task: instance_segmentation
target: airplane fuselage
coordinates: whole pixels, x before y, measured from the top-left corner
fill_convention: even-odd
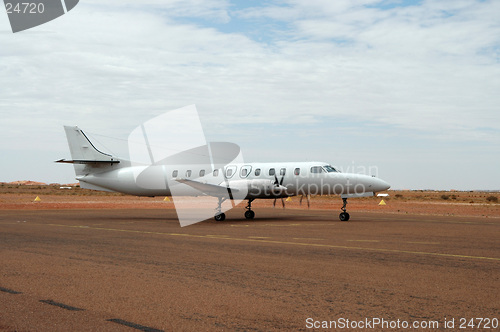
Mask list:
[[[104,171],[100,173],[96,172],[78,177],[82,187],[92,189],[102,189],[140,196],[171,196],[171,181],[186,180],[238,188],[245,187],[248,191],[246,198],[272,198],[302,195],[353,195],[386,190],[389,186],[386,182],[375,177],[365,175],[339,172],[327,163],[321,162],[277,162],[275,163],[258,163],[230,164],[221,169],[213,169],[208,165],[171,165],[135,166],[123,167]],[[187,196],[195,196],[201,194],[198,190],[185,184],[176,194],[181,194]],[[141,176],[149,180],[141,181]],[[154,184],[148,179],[154,179]]]

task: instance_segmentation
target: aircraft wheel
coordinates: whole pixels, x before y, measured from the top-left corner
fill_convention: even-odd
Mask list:
[[[244,213],[246,219],[253,219],[255,216],[255,212],[251,210],[249,210]]]
[[[350,215],[346,212],[342,212],[341,214],[340,212],[339,219],[342,221],[348,221],[350,217]]]
[[[225,219],[225,215],[224,213],[220,213],[220,214],[215,215],[214,219],[217,221],[224,221]]]

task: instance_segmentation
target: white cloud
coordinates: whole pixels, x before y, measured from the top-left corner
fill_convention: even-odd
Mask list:
[[[381,120],[404,127],[440,131],[444,129],[466,131],[462,138],[478,137],[475,128],[500,125],[496,110],[499,99],[493,90],[500,88],[498,56],[500,29],[498,17],[500,7],[498,2],[486,2],[480,3],[471,1],[443,2],[427,1],[421,6],[398,7],[388,10],[363,7],[362,3],[322,1],[304,2],[289,1],[285,11],[289,16],[278,16],[281,6],[268,6],[261,12],[255,8],[248,10],[248,16],[255,19],[260,15],[288,21],[294,28],[293,38],[281,44],[284,55],[294,56],[301,55],[309,61],[317,61],[325,74],[331,78],[331,83],[326,83],[335,98],[324,98],[325,104],[349,107],[350,114],[360,114],[374,120],[370,113],[385,112]],[[335,90],[342,91],[342,95],[336,96]],[[327,80],[319,80],[323,85]]]
[[[60,124],[77,124],[94,132],[123,137],[138,124],[164,111],[195,103],[211,131],[230,134],[224,139],[235,141],[248,135],[230,126],[246,123],[250,126],[292,125],[330,122],[333,131],[340,118],[363,124],[350,135],[359,135],[371,125],[385,126],[395,135],[421,135],[443,140],[476,140],[498,147],[500,128],[499,104],[500,70],[498,51],[500,44],[500,2],[453,1],[447,2],[426,1],[420,6],[397,7],[386,10],[376,8],[377,1],[284,1],[277,5],[239,9],[228,1],[146,1],[90,0],[81,3],[65,16],[37,28],[16,34],[8,33],[8,18],[0,19],[0,26],[6,33],[0,33],[0,112],[3,149],[30,149],[35,139],[44,149],[65,150]],[[272,38],[261,42],[252,39],[252,35],[243,30],[236,33],[222,33],[216,27],[232,19],[257,23],[261,20],[275,21],[282,30],[270,32]]]
[[[171,17],[200,18],[218,22],[228,22],[229,18],[228,11],[230,4],[229,0],[144,0],[139,1],[131,0],[109,0],[105,1],[95,0],[89,0],[84,3],[95,7],[96,8],[107,9],[110,11],[115,11],[121,9],[133,10],[135,12],[149,12],[153,14]]]

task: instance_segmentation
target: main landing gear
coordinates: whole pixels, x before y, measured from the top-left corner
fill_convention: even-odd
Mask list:
[[[348,214],[346,210],[347,202],[347,198],[342,198],[343,201],[343,205],[341,209],[343,212],[340,213],[339,218],[342,221],[348,221],[350,217],[349,212]]]
[[[248,205],[245,207],[247,211],[245,211],[244,215],[246,219],[253,219],[255,216],[255,212],[251,210],[251,204],[254,199],[249,199],[248,201]]]
[[[219,197],[218,207],[216,208],[216,212],[214,218],[217,221],[224,221],[226,216],[225,215],[222,211],[221,208],[222,203],[227,199]],[[248,205],[245,207],[247,211],[245,211],[244,215],[246,219],[253,219],[255,216],[255,212],[251,210],[251,204],[254,199],[249,199],[248,201]]]
[[[224,221],[225,219],[225,214],[222,212],[221,207],[222,203],[227,199],[224,197],[218,197],[218,206],[216,209],[216,213],[214,219],[217,221]]]
[[[216,214],[214,218],[217,221],[224,221],[225,219],[225,214],[221,212],[221,213]]]

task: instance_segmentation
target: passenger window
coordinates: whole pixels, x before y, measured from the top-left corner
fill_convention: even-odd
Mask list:
[[[213,176],[216,177],[217,177],[219,173],[219,169],[215,169],[213,172]]]
[[[259,168],[258,167],[255,171],[255,176],[260,176],[261,172],[261,169]]]
[[[205,175],[205,171],[203,168],[201,171],[200,169],[199,176],[199,177],[203,177]]]
[[[172,177],[174,177],[174,178],[178,176],[178,170],[174,170],[172,173]]]
[[[186,177],[191,177],[192,170],[191,172],[191,170],[187,170],[186,173]]]
[[[286,168],[281,168],[280,171],[280,175],[283,176],[286,174]]]
[[[311,173],[321,173],[323,170],[321,166],[315,166],[311,167]]]
[[[252,168],[252,166],[250,165],[245,165],[241,167],[240,172],[240,178],[246,178],[251,174]]]
[[[224,173],[225,171],[225,178],[228,179],[232,178],[232,177],[238,173],[238,166],[236,165],[227,165],[223,171]]]
[[[269,171],[269,175],[271,176],[275,175],[275,169],[273,168],[272,167]]]
[[[299,174],[300,176],[300,168],[295,168],[294,173],[294,175],[298,176]]]

